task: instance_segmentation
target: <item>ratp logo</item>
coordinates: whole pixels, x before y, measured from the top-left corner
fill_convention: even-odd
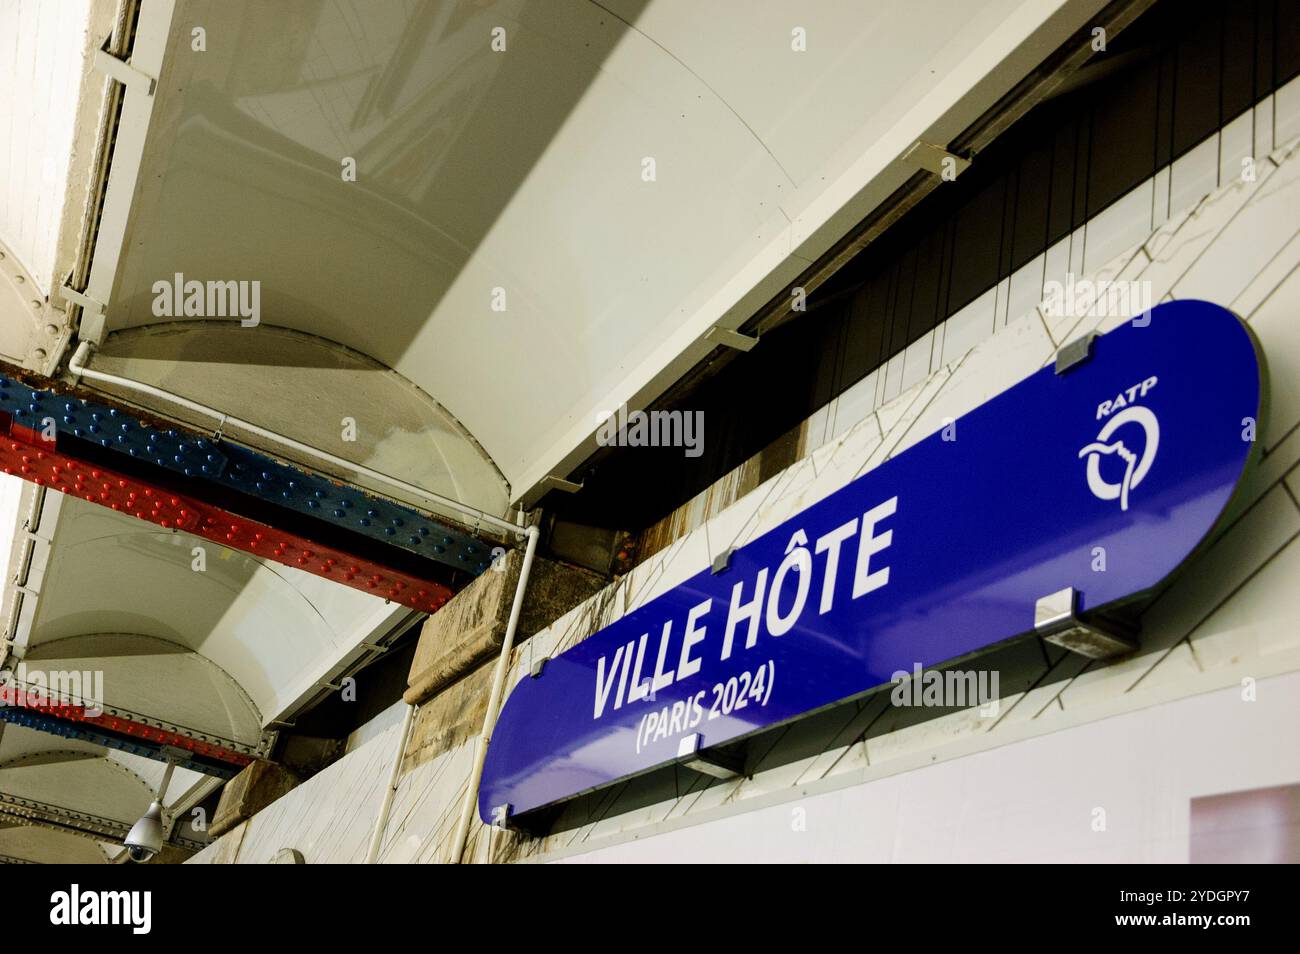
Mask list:
[[[1157,384],[1157,377],[1153,376],[1098,405],[1097,420],[1107,419],[1094,441],[1079,450],[1078,456],[1086,459],[1086,476],[1089,489],[1097,498],[1108,501],[1118,499],[1122,510],[1127,511],[1130,491],[1141,483],[1153,465],[1159,444],[1160,431],[1158,418],[1150,408],[1134,403]],[[1120,461],[1120,466],[1106,468],[1113,479],[1109,479],[1103,472],[1103,461],[1106,457]],[[1138,429],[1142,431],[1142,441],[1138,442]],[[1115,435],[1128,425],[1121,437]]]

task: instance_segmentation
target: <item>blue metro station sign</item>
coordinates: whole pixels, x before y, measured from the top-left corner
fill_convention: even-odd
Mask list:
[[[1159,585],[1212,533],[1252,455],[1262,400],[1262,366],[1251,333],[1232,313],[1208,302],[1182,301],[1159,305],[1146,316],[1094,340],[1088,359],[1062,370],[1048,366],[737,550],[721,572],[707,568],[545,664],[538,676],[521,680],[506,702],[490,743],[479,798],[480,816],[490,822],[500,808],[517,815],[681,759],[888,684],[895,673],[952,661],[1033,631],[1040,599],[1071,588],[1077,618],[1122,607]]]

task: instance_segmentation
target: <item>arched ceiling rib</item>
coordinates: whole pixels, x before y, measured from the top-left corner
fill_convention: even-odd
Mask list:
[[[0,818],[0,861],[11,863],[54,864],[109,864],[109,855],[105,848],[105,843],[71,833]]]
[[[315,336],[264,324],[252,330],[222,321],[177,321],[113,334],[96,355],[95,367],[196,400],[222,394],[221,410],[281,434],[293,434],[312,446],[387,474],[402,474],[409,482],[492,513],[505,513],[509,498],[503,478],[474,440],[452,416],[407,379],[359,353]],[[210,430],[215,422],[179,408],[176,415],[201,430]],[[280,454],[310,468],[319,466],[319,461],[287,450]],[[137,399],[133,392],[108,386],[104,389],[130,402]],[[250,442],[238,427],[227,425],[224,432],[233,439]],[[391,487],[375,484],[369,489],[391,494]]]
[[[262,719],[258,709],[236,681],[211,660],[188,647],[154,637],[122,633],[96,633],[42,641],[24,656],[25,666],[41,671],[92,674],[103,694],[91,701],[121,712],[160,718],[187,730],[189,735],[201,735],[256,748],[262,738]]]
[[[25,817],[81,829],[85,834],[99,835],[110,841],[119,840],[154,799],[164,771],[163,763],[76,739],[62,738],[16,724],[0,723],[0,823]],[[183,768],[176,769],[164,800],[168,822],[172,813],[190,804],[191,795],[206,784],[203,776]],[[186,825],[184,838],[201,841],[205,836]]]

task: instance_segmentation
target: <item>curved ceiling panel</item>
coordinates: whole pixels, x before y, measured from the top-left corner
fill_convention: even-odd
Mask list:
[[[184,646],[149,636],[115,633],[99,633],[40,642],[22,659],[27,667],[44,671],[101,674],[103,698],[93,700],[103,706],[156,718],[165,717],[167,722],[187,730],[189,735],[213,736],[255,748],[261,740],[261,717],[255,705],[232,678],[209,659]]]
[[[737,323],[802,270],[836,217],[861,218],[868,183],[878,202],[911,174],[899,158],[920,135],[954,136],[1042,56],[1044,35],[1064,36],[1098,4],[1043,0],[919,0],[905,10],[873,11],[852,3],[807,7],[796,0],[709,3],[650,0],[396,4],[354,0],[311,0],[285,5],[180,0],[176,6],[129,226],[128,243],[106,315],[110,332],[174,320],[155,285],[175,280],[259,281],[261,320],[340,343],[400,372],[453,414],[496,461],[517,500],[592,439],[601,411],[669,382],[663,378],[709,351],[704,332],[734,312]],[[285,393],[286,415],[312,416]],[[191,48],[194,28],[205,29],[205,51]],[[363,406],[379,399],[357,390],[350,397]]]
[[[58,737],[13,724],[0,725],[0,813],[12,818],[26,817],[70,825],[106,836],[110,840],[119,839],[152,802],[165,769],[162,763],[117,751],[111,751],[83,741]],[[203,776],[178,767],[169,786],[165,800],[169,812],[191,804],[193,794],[206,784]],[[188,840],[203,840],[207,836],[186,826],[184,834]],[[165,814],[165,822],[171,823],[171,814]]]
[[[363,355],[318,337],[264,325],[249,330],[229,322],[178,322],[112,335],[97,353],[96,369],[124,376],[198,401],[222,394],[222,411],[384,473],[403,476],[407,481],[494,514],[503,514],[510,504],[504,479],[476,442],[453,417],[408,380]],[[205,430],[214,423],[179,410],[177,416]],[[234,440],[250,440],[237,427],[227,426],[224,432]],[[134,393],[106,385],[103,389],[132,402]],[[306,467],[320,467],[318,459],[303,457],[296,461]],[[391,494],[391,488],[375,485],[369,489]]]
[[[9,824],[0,820],[0,860],[13,863],[54,864],[109,864],[109,858],[102,843],[86,837],[62,831],[14,822]],[[113,846],[115,853],[119,846]]]
[[[933,87],[934,76],[970,49],[972,37],[988,36],[1020,1],[1002,3],[971,0],[915,0],[905,3],[835,2],[809,3],[804,0],[714,0],[706,5],[690,0],[600,0],[604,5],[686,66],[740,118],[800,189],[782,197],[782,209],[794,219],[810,191],[803,188],[828,171],[828,161],[859,153],[880,131],[897,121]],[[792,48],[799,41],[805,46],[802,56]],[[719,31],[725,29],[726,42],[719,42]]]
[[[0,724],[0,816],[23,817],[68,824],[118,841],[154,799],[165,772],[164,763],[116,749],[108,749],[79,738],[65,738],[8,722]],[[164,797],[164,822],[169,825],[213,789],[212,779],[185,768],[177,767]],[[207,832],[188,825],[173,833],[189,841],[207,841]]]
[[[671,324],[684,296],[741,247],[753,248],[774,235],[781,193],[793,185],[745,125],[684,66],[617,18],[587,2],[405,5],[362,3],[297,3],[293,30],[272,9],[240,4],[178,4],[135,211],[130,245],[109,314],[110,330],[156,322],[153,285],[178,273],[197,279],[260,279],[262,319],[345,344],[400,371],[457,415],[510,477],[548,426],[570,413],[577,396],[617,380],[629,342]],[[202,56],[189,51],[190,23],[204,25],[212,45]],[[487,43],[493,25],[507,30],[507,53],[494,53]],[[342,181],[342,158],[357,159],[357,182]],[[656,163],[656,182],[642,181],[644,158]],[[286,230],[312,236],[310,242],[284,243]],[[504,311],[492,310],[497,288],[504,292]],[[238,51],[228,50],[221,37],[238,38]],[[349,27],[364,21],[364,39]]]
[[[130,826],[148,806],[154,793],[144,780],[118,763],[103,756],[62,747],[57,740],[47,736],[49,748],[6,759],[0,765],[0,791],[11,798],[44,805],[68,807],[69,799],[75,801],[76,810]]]
[[[62,501],[53,540],[52,557],[41,584],[41,594],[27,644],[31,653],[56,640],[106,633],[126,633],[166,641],[202,655],[230,676],[253,702],[264,721],[274,717],[280,692],[300,681],[301,674],[350,646],[348,636],[384,603],[381,599],[278,564],[266,564],[241,552],[229,550],[181,532],[163,530],[145,522],[66,496]],[[170,709],[192,690],[188,682],[156,686],[160,708]],[[197,569],[195,547],[203,547],[202,569]],[[212,675],[186,670],[206,682]]]

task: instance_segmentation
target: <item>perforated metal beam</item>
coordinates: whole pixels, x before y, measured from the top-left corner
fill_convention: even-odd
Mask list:
[[[247,756],[222,750],[217,746],[206,746],[192,739],[130,721],[108,716],[94,718],[72,712],[78,707],[59,705],[34,708],[18,705],[0,704],[0,721],[14,724],[63,738],[69,738],[159,761],[168,761],[164,748],[174,753],[177,749],[193,753],[193,758],[172,760],[179,766],[202,774],[230,779],[253,760]],[[199,752],[199,748],[206,748],[209,752]]]
[[[181,494],[128,474],[82,460],[63,452],[35,432],[9,421],[2,421],[6,438],[0,441],[0,470],[27,480],[139,518],[167,529],[179,530],[350,586],[425,612],[435,612],[454,594],[450,588],[412,575],[228,511],[186,494]]]
[[[229,441],[160,422],[153,422],[119,407],[28,381],[11,374],[0,373],[0,411],[12,416],[16,423],[33,431],[60,434],[195,481],[191,493],[203,499],[202,485],[209,484],[291,511],[338,530],[354,534],[476,576],[490,564],[491,545],[406,506],[352,488]]]
[[[226,741],[184,732],[107,711],[88,712],[86,706],[47,698],[43,695],[12,686],[1,686],[0,691],[0,718],[63,736],[109,733],[124,737],[121,743],[109,746],[156,758],[160,747],[167,746],[240,768],[252,762],[254,757],[243,748]],[[211,775],[210,768],[202,763],[185,766]]]

